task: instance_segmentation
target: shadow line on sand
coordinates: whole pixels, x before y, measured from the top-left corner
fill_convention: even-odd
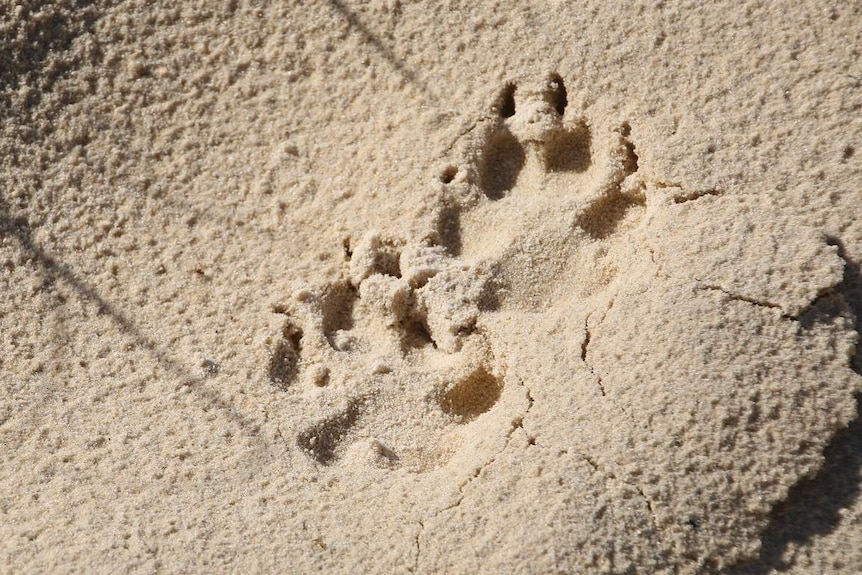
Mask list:
[[[342,0],[326,0],[328,5],[356,31],[362,36],[365,41],[405,79],[420,89],[426,96],[433,97],[426,83],[412,70],[407,67],[391,47],[386,45],[381,39],[379,35],[375,34],[359,17],[354,11],[347,7]]]
[[[0,196],[0,236],[13,236],[30,259],[39,265],[46,272],[48,285],[60,280],[71,287],[83,299],[95,305],[99,313],[108,315],[123,331],[131,336],[139,346],[147,351],[155,361],[166,368],[180,379],[180,384],[189,387],[204,400],[207,408],[214,408],[222,411],[243,430],[251,436],[256,435],[260,427],[258,423],[240,413],[216,391],[203,385],[204,377],[191,374],[170,357],[169,352],[163,348],[153,339],[147,335],[129,317],[103,298],[93,286],[84,280],[67,265],[49,254],[33,240],[31,227],[25,219],[11,217],[8,207]]]

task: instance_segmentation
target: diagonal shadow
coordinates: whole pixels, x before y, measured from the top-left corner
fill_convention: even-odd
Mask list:
[[[427,96],[432,96],[426,83],[412,70],[405,66],[401,58],[374,33],[359,17],[354,11],[349,8],[340,0],[326,0],[330,7],[346,20],[351,27],[362,36],[373,49],[381,56],[405,79],[416,86]]]
[[[762,536],[762,548],[758,558],[723,571],[724,575],[766,575],[773,572],[786,573],[793,571],[794,565],[783,558],[791,544],[803,544],[818,536],[828,535],[836,529],[841,519],[841,510],[853,506],[862,495],[862,417],[858,417],[836,435],[824,451],[825,461],[823,466],[813,478],[802,480],[789,491],[787,498],[773,509],[768,526]],[[830,236],[829,243],[838,247],[838,252],[845,262],[844,278],[835,290],[842,294],[856,316],[855,330],[862,333],[862,272],[858,263],[849,258],[841,241]],[[862,338],[859,339],[850,365],[856,373],[862,375]],[[857,410],[862,404],[862,394],[857,394]]]
[[[207,407],[222,410],[232,420],[251,436],[256,435],[259,425],[253,420],[241,414],[217,392],[202,385],[204,378],[190,373],[170,357],[168,351],[147,335],[126,315],[103,298],[92,285],[81,278],[67,265],[44,251],[32,238],[32,231],[26,219],[11,217],[8,207],[0,196],[0,236],[14,236],[26,254],[44,270],[49,284],[59,281],[63,282],[75,290],[81,298],[97,306],[98,313],[107,315],[126,333],[133,337],[137,344],[148,352],[156,362],[165,367],[180,379],[182,385],[187,385],[205,401]]]
[[[43,94],[52,90],[57,81],[79,65],[83,56],[71,53],[70,48],[77,37],[95,31],[95,25],[101,14],[93,0],[62,0],[58,2],[47,2],[43,1],[23,3],[14,12],[8,4],[1,9],[10,12],[4,17],[7,21],[5,26],[0,26],[0,103],[5,109],[10,103],[9,94],[23,84],[29,84],[39,89],[29,91],[25,99],[25,106],[32,106],[40,100]],[[63,53],[63,57],[51,60],[52,56]]]

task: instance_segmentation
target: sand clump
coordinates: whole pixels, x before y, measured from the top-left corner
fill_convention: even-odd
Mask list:
[[[845,47],[859,31],[850,8],[823,11],[813,3],[789,13],[756,2],[731,14],[704,7],[544,6],[333,1],[294,6],[260,4],[24,3],[1,10],[0,256],[5,304],[0,308],[3,568],[11,572],[145,572],[168,571],[466,573],[683,573],[858,572],[860,533],[858,421],[861,222],[857,144],[859,91]]]

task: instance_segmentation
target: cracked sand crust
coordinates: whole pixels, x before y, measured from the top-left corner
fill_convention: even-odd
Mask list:
[[[681,573],[717,567],[754,553],[766,514],[790,484],[815,467],[832,432],[852,414],[845,401],[861,384],[847,365],[856,336],[848,309],[831,291],[842,279],[844,262],[823,238],[768,209],[712,191],[697,193],[640,178],[637,148],[628,122],[604,127],[568,97],[563,79],[554,73],[538,83],[509,83],[461,144],[461,159],[443,172],[436,202],[421,214],[428,232],[413,239],[388,238],[375,231],[346,243],[344,283],[299,291],[284,331],[301,336],[276,348],[271,372],[286,391],[309,403],[309,423],[298,433],[297,446],[331,474],[360,473],[369,466],[387,470],[384,481],[422,485],[413,571],[431,573],[481,562],[477,570],[521,565],[516,549],[547,549],[554,559],[540,570],[556,568],[565,548],[586,551],[566,556],[565,565],[577,572],[624,572],[634,564],[660,572],[682,563]],[[479,539],[473,559],[447,553],[466,532]],[[608,556],[597,533],[612,533],[621,546]],[[754,457],[758,464],[737,469],[737,461]],[[805,429],[793,428],[804,412]],[[479,516],[486,526],[475,532]]]

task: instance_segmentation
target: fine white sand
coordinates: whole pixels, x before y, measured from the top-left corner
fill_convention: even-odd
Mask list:
[[[852,3],[754,1],[713,6],[666,2],[409,2],[396,0],[283,2],[0,1],[0,530],[0,571],[7,573],[591,573],[856,574],[862,572],[862,435],[857,409],[862,358],[857,336],[862,305],[862,70],[859,63],[862,9]]]

